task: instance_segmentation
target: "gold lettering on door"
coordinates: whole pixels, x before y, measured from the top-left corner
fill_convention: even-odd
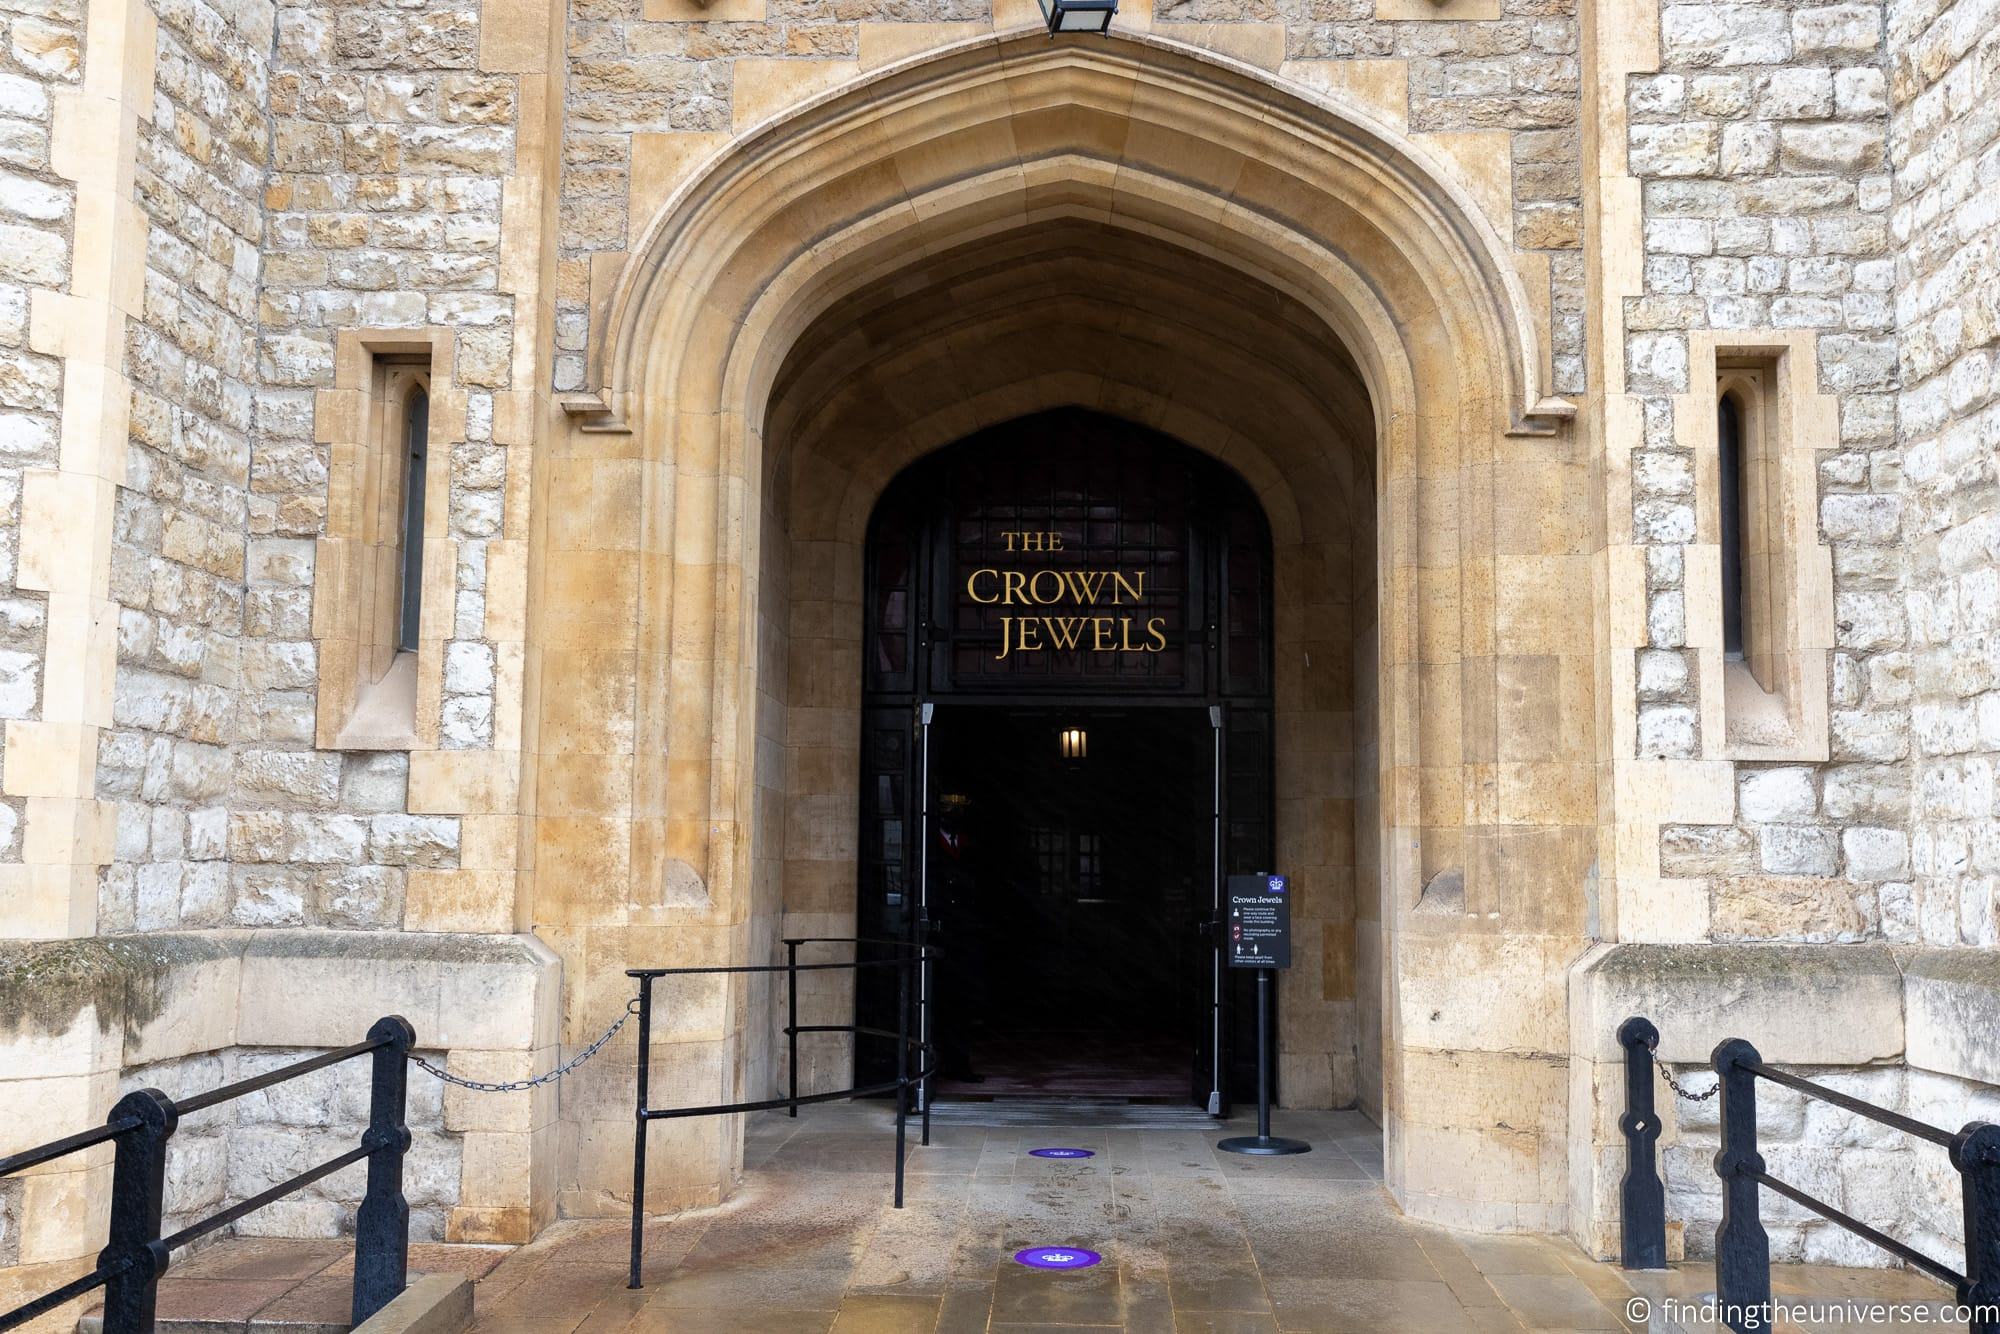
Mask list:
[[[1147,572],[1143,570],[1091,569],[1042,569],[1030,572],[984,566],[971,572],[964,587],[968,600],[981,605],[1096,608],[1103,605],[1122,607],[1145,602]],[[1001,646],[995,660],[1047,650],[1156,653],[1166,649],[1165,618],[1150,616],[1135,630],[1135,616],[1090,611],[1086,614],[1001,615]],[[1008,552],[1060,552],[1065,550],[1061,533],[1046,531],[1007,531],[1002,534]]]

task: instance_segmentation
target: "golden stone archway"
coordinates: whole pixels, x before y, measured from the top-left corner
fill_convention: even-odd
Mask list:
[[[858,701],[860,533],[876,493],[911,458],[979,427],[1053,405],[1097,406],[1164,430],[1237,466],[1266,504],[1279,548],[1279,707],[1299,723],[1280,767],[1280,850],[1348,875],[1313,912],[1328,942],[1310,975],[1327,1005],[1299,1010],[1290,1075],[1314,1097],[1378,1103],[1388,1132],[1390,1185],[1412,1211],[1498,1229],[1558,1224],[1563,1193],[1563,965],[1582,947],[1595,819],[1590,638],[1567,622],[1592,587],[1567,404],[1543,396],[1544,341],[1504,244],[1444,169],[1386,125],[1231,62],[1152,37],[1053,43],[1038,32],[979,39],[885,70],[745,134],[676,193],[633,251],[609,304],[593,365],[600,397],[544,466],[548,532],[537,575],[535,929],[565,957],[576,1016],[599,1013],[627,964],[765,960],[785,914],[834,913],[844,865],[851,908],[854,714]],[[770,1024],[761,990],[720,983],[682,996],[653,1060],[691,1096],[733,1095],[769,1081]],[[563,1110],[577,1125],[573,1204],[586,1209],[618,1192],[630,1113],[583,1088]],[[735,1126],[679,1125],[660,1160],[662,1200],[713,1198],[741,1158]],[[607,594],[573,609],[560,594],[582,586]],[[1463,892],[1419,898],[1437,875]],[[1325,988],[1343,967],[1347,1010]]]

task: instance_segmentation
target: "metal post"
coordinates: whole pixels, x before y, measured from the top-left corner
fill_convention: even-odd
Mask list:
[[[1261,1156],[1280,1156],[1309,1152],[1312,1146],[1305,1141],[1271,1136],[1270,1131],[1271,1096],[1273,1082],[1271,1077],[1269,1020],[1271,967],[1257,969],[1257,1025],[1258,1047],[1257,1070],[1258,1096],[1257,1135],[1223,1138],[1214,1146],[1220,1151]]]
[[[1720,1082],[1721,1145],[1713,1162],[1723,1190],[1722,1218],[1716,1237],[1717,1298],[1723,1323],[1739,1334],[1765,1334],[1772,1329],[1769,1241],[1759,1217],[1759,1181],[1766,1166],[1757,1148],[1755,1076],[1744,1064],[1762,1061],[1755,1047],[1743,1039],[1728,1039],[1715,1047],[1711,1060]]]
[[[919,1068],[918,1099],[921,1121],[920,1144],[927,1147],[931,1142],[931,1068],[935,1063],[933,1054],[937,1049],[937,1040],[933,1024],[931,1001],[934,979],[928,943],[928,914],[919,913],[918,922],[918,967],[920,979],[919,1000],[921,1015],[918,1057]]]
[[[137,1119],[139,1125],[116,1138],[107,1244],[97,1260],[100,1267],[125,1266],[107,1280],[103,1324],[104,1334],[153,1334],[158,1280],[169,1264],[170,1255],[160,1240],[163,1208],[166,1144],[179,1122],[175,1103],[157,1090],[148,1088],[128,1093],[113,1108],[107,1120]]]
[[[1958,1289],[1957,1302],[1969,1309],[1968,1334],[2000,1334],[2000,1125],[1973,1121],[1961,1129],[1950,1146],[1950,1161],[1961,1175],[1966,1257],[1966,1280]]]
[[[1257,973],[1257,1023],[1258,1137],[1261,1142],[1270,1140],[1270,1088],[1268,1025],[1269,1019],[1269,988],[1270,968],[1260,968]]]
[[[357,1327],[404,1291],[408,1278],[409,1210],[403,1187],[404,1158],[412,1139],[406,1123],[408,1056],[416,1041],[412,1026],[401,1016],[386,1016],[372,1025],[368,1037],[385,1043],[373,1052],[369,1124],[361,1143],[368,1150],[366,1192],[357,1212],[355,1264],[351,1301],[351,1323]]]
[[[903,1208],[904,1194],[908,1092],[908,1030],[910,991],[910,960],[906,957],[897,962],[898,992],[896,1120],[896,1150],[894,1180],[894,1208]]]
[[[1227,1084],[1224,1049],[1225,964],[1223,954],[1226,947],[1223,862],[1224,822],[1223,749],[1225,740],[1222,705],[1208,705],[1212,744],[1211,807],[1211,903],[1207,932],[1210,943],[1210,1063],[1211,1085],[1206,1108],[1209,1116],[1220,1116],[1224,1113]]]
[[[789,1117],[796,1118],[798,1114],[797,1100],[799,1093],[798,1024],[797,963],[798,941],[786,940],[787,956],[788,1023],[787,1030],[789,1054],[789,1098],[793,1100],[787,1111]]]
[[[1666,1269],[1664,1186],[1657,1170],[1656,1145],[1662,1126],[1656,1111],[1653,1057],[1660,1036],[1656,1027],[1644,1017],[1633,1016],[1620,1025],[1617,1036],[1625,1057],[1625,1108],[1618,1123],[1626,1141],[1626,1170],[1621,1183],[1621,1266],[1627,1269]]]
[[[935,711],[935,703],[921,702],[917,709],[919,762],[915,795],[918,803],[916,937],[920,954],[927,943],[930,924],[929,905],[930,800],[929,739]],[[919,1020],[920,1066],[927,1066],[921,1058],[924,1052],[936,1049],[932,1023],[932,975],[926,965],[919,974]],[[919,1090],[919,1104],[923,1118],[923,1144],[929,1145],[930,1104],[932,1091],[927,1074]],[[930,641],[930,624],[926,619],[922,635],[926,644]]]
[[[649,1104],[650,1008],[653,977],[643,976],[639,979],[638,1040],[632,1209],[628,1289],[641,1289],[641,1267],[646,1165],[647,1113]]]

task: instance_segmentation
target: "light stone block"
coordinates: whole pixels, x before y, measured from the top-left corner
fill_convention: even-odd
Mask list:
[[[559,967],[556,957],[531,936],[404,936],[373,932],[263,931],[248,942],[244,950],[238,1040],[252,1045],[333,1046],[353,1041],[384,1014],[400,1014],[414,1025],[420,1046],[501,1051],[546,1046],[554,1041]],[[309,995],[312,1005],[297,1003]]]
[[[761,22],[767,17],[767,0],[713,0],[705,4],[700,0],[645,0],[644,15],[648,22]]]
[[[1908,1029],[1908,1060],[1912,1066],[1990,1085],[2000,1085],[2000,1046],[1991,1037],[2000,1031],[2000,957],[1988,951],[1924,950],[1909,962],[1904,979]]]
[[[236,1008],[241,980],[242,933],[226,932],[213,939],[190,933],[112,945],[113,951],[128,958],[133,981],[129,988],[123,1059],[126,1065],[148,1063],[231,1046],[236,1042]]]
[[[1376,0],[1375,17],[1380,20],[1410,22],[1433,21],[1479,21],[1499,19],[1501,12],[1500,0]]]
[[[867,71],[934,49],[981,36],[992,31],[992,23],[983,21],[970,20],[952,22],[895,23],[863,23],[858,26],[858,56],[860,68]]]
[[[859,61],[831,60],[819,61],[753,58],[735,62],[732,126],[738,133],[856,78],[860,72]]]
[[[1620,1059],[1615,1030],[1630,1015],[1650,1017],[1661,1029],[1660,1058],[1677,1064],[1706,1064],[1715,1045],[1726,1037],[1748,1038],[1768,1062],[1791,1064],[1850,1065],[1898,1059],[1904,1052],[1902,975],[1890,950],[1880,945],[1627,945],[1597,945],[1571,969],[1572,1029],[1581,1044],[1577,1053],[1603,1062]]]
[[[1408,61],[1387,59],[1306,59],[1285,61],[1277,70],[1280,78],[1351,101],[1398,129],[1408,130]]]

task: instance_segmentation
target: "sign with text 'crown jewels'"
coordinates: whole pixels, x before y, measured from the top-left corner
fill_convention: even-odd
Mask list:
[[[1291,920],[1288,878],[1274,873],[1230,875],[1227,881],[1228,960],[1231,967],[1254,968],[1285,968],[1291,965]]]

